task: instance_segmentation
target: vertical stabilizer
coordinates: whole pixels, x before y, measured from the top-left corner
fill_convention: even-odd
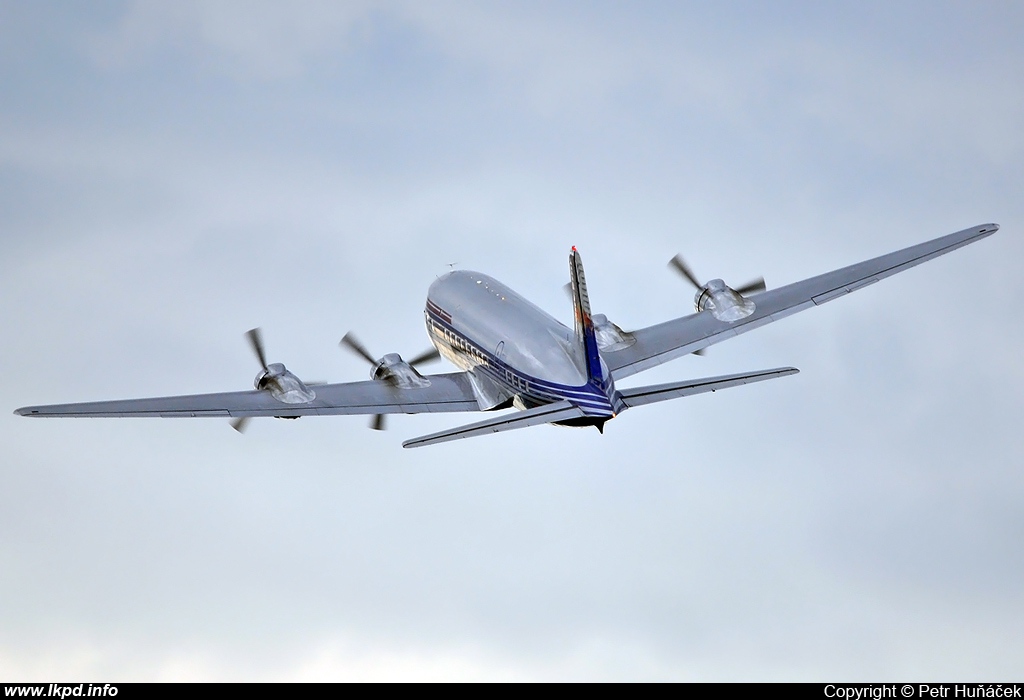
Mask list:
[[[581,257],[574,245],[570,255],[570,268],[572,295],[574,308],[576,341],[585,361],[588,378],[592,380],[603,381],[600,357],[596,338],[583,266]]]

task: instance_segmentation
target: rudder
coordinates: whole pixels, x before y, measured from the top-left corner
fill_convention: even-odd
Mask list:
[[[599,351],[592,316],[582,260],[580,255],[574,245],[571,251],[569,262],[575,321],[575,330],[577,346],[582,351],[588,378],[602,383],[604,380]]]

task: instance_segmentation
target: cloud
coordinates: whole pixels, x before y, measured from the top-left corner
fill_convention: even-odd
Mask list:
[[[343,51],[351,44],[359,41],[359,26],[368,22],[376,3],[353,0],[342,2],[305,2],[286,6],[267,0],[241,1],[227,0],[213,4],[191,0],[170,5],[150,0],[132,0],[114,29],[97,37],[93,46],[94,57],[103,65],[127,68],[140,58],[152,60],[170,50],[183,52],[186,58],[226,69],[245,79],[284,79],[303,72],[309,63],[325,53]]]

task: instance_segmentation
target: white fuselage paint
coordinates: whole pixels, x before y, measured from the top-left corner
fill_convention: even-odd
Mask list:
[[[516,396],[523,406],[540,405],[566,399],[578,406],[589,416],[611,418],[621,409],[619,398],[607,371],[603,380],[590,378],[587,373],[582,348],[578,347],[574,332],[502,283],[482,273],[460,270],[448,273],[435,281],[428,292],[425,316],[429,337],[440,353],[457,366],[497,383],[509,398]]]

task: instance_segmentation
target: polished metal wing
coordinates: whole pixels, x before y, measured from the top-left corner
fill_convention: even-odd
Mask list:
[[[292,418],[315,415],[381,414],[390,413],[428,413],[478,411],[479,407],[466,373],[461,372],[426,376],[428,386],[404,388],[380,381],[367,381],[313,386],[316,395],[306,403],[286,403],[274,397],[271,392],[259,390],[81,403],[34,406],[16,409],[15,414],[31,417],[273,417]]]
[[[721,320],[709,312],[701,312],[635,331],[631,334],[635,341],[631,345],[612,352],[602,351],[602,357],[616,380],[629,376],[707,347],[803,310],[817,306],[991,235],[999,229],[998,224],[983,224],[898,251],[785,286],[763,292],[751,297],[755,307],[750,314],[733,321]]]

